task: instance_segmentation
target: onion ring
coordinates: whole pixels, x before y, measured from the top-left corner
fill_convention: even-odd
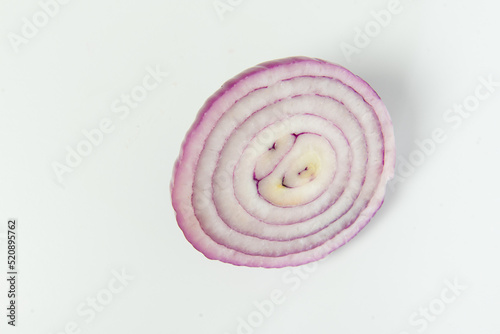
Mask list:
[[[296,266],[321,259],[354,237],[371,219],[383,203],[387,182],[394,176],[395,146],[392,122],[385,106],[375,91],[364,81],[343,67],[319,59],[304,57],[292,57],[263,63],[247,70],[227,82],[205,103],[187,134],[175,165],[171,185],[172,202],[178,223],[188,241],[208,258],[238,265],[257,267],[275,267]]]

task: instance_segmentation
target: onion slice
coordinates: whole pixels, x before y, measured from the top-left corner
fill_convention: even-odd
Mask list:
[[[320,259],[347,242],[366,225],[383,203],[387,183],[394,175],[395,147],[392,123],[386,108],[377,93],[364,81],[341,66],[317,59],[302,57],[293,57],[263,63],[247,70],[227,82],[204,104],[185,139],[175,166],[171,185],[172,201],[179,225],[188,241],[207,257],[236,265],[259,267],[280,267],[300,265]]]

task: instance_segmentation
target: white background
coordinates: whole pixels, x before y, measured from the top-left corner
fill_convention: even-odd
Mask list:
[[[213,1],[163,1],[73,0],[58,6],[58,11],[44,23],[39,1],[0,0],[0,235],[0,278],[5,276],[6,249],[5,236],[7,218],[19,219],[19,244],[18,327],[6,326],[7,285],[3,277],[0,284],[0,333],[204,333],[208,334],[259,333],[500,333],[499,241],[500,89],[498,85],[466,118],[451,122],[442,118],[452,106],[472,101],[481,77],[500,83],[499,2],[491,0],[401,0],[398,12],[349,58],[340,46],[360,46],[356,32],[374,20],[373,12],[387,9],[389,0],[232,1],[231,10],[218,15]],[[176,223],[170,200],[169,186],[173,165],[185,134],[206,98],[228,79],[247,68],[263,61],[297,55],[316,57],[341,64],[368,81],[386,103],[394,123],[398,154],[398,174],[404,178],[389,190],[384,206],[369,225],[352,241],[306,271],[294,272],[289,268],[271,270],[239,267],[208,260],[187,242]],[[81,131],[94,129],[107,117],[115,126],[81,163],[59,181],[52,164],[65,162],[68,146],[74,149],[85,138]],[[123,120],[111,110],[112,103],[141,84],[149,66],[170,74]],[[268,300],[275,289],[286,295],[257,326],[241,324],[259,320],[257,302]],[[430,139],[434,130],[442,128],[447,139],[423,156],[415,141]],[[114,284],[114,273],[123,271],[133,277],[121,291],[110,295],[108,284]],[[19,43],[24,25],[34,17],[44,24],[37,33]],[[93,318],[89,314],[88,298],[113,297]],[[403,166],[412,155],[426,160],[406,171]],[[446,284],[461,285],[455,295]],[[421,314],[429,308],[429,321]]]

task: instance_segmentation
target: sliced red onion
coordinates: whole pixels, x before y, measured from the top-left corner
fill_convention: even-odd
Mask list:
[[[187,135],[175,166],[171,187],[173,206],[177,214],[177,221],[189,242],[208,258],[239,265],[261,267],[280,267],[301,265],[322,258],[351,239],[367,224],[382,204],[387,183],[394,175],[395,147],[392,123],[386,108],[374,90],[364,81],[341,66],[317,59],[295,57],[267,62],[247,70],[224,84],[203,106]]]

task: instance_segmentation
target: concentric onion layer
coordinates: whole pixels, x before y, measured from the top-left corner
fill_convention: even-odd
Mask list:
[[[295,57],[268,62],[250,69],[229,81],[207,101],[187,135],[174,170],[172,185],[172,199],[178,222],[187,239],[207,257],[238,265],[268,267],[296,266],[322,258],[349,240],[365,226],[382,204],[387,181],[394,175],[395,149],[393,129],[388,112],[377,94],[367,83],[344,68],[321,60],[302,57]]]

